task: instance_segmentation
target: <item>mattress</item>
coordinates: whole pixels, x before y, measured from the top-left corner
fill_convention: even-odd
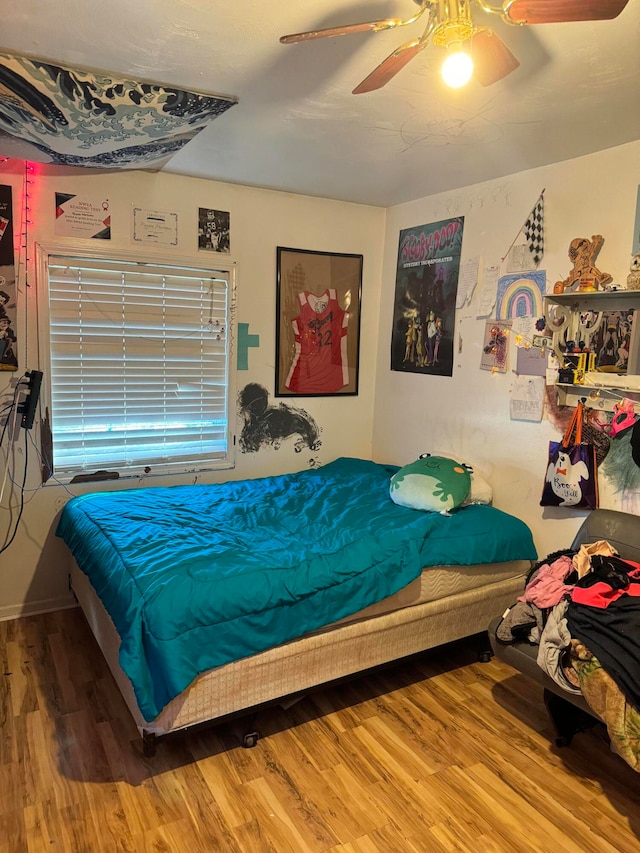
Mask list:
[[[521,582],[531,565],[530,561],[524,560],[467,566],[439,566],[423,568],[420,576],[396,593],[355,613],[320,628],[314,633],[318,633],[331,629],[335,626],[358,621],[420,604],[446,598],[473,589],[516,579]]]

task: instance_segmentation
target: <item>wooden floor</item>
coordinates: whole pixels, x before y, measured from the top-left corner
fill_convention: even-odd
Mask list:
[[[570,749],[556,749],[538,687],[501,662],[477,663],[475,642],[465,641],[310,696],[288,709],[263,712],[254,723],[263,737],[253,750],[238,745],[247,725],[238,721],[165,740],[153,759],[144,759],[136,730],[79,609],[0,623],[0,851],[136,851],[221,851],[295,853],[330,851],[347,853],[438,851],[578,853],[640,851],[640,776],[612,753],[600,729],[577,735]]]

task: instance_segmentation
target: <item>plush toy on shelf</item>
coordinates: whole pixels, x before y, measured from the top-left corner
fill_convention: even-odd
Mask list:
[[[604,237],[600,235],[593,235],[591,239],[583,238],[576,238],[570,242],[568,255],[573,264],[573,268],[566,279],[555,284],[553,290],[554,294],[561,294],[566,290],[571,290],[575,289],[581,292],[592,292],[602,288],[613,280],[610,274],[601,272],[595,265],[596,260],[604,242]]]
[[[632,258],[630,266],[630,273],[627,278],[627,289],[636,291],[640,289],[640,254],[636,254]]]

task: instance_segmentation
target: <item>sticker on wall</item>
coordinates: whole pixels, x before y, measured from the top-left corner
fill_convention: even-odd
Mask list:
[[[176,246],[178,242],[178,213],[133,208],[133,240],[137,242]]]
[[[102,197],[55,192],[55,232],[56,236],[111,240],[111,221],[109,199]]]
[[[248,370],[249,366],[248,349],[255,347],[259,347],[260,342],[259,335],[249,333],[249,323],[237,323],[237,370]]]
[[[0,185],[0,371],[16,371],[18,366],[17,357],[17,336],[15,332],[16,320],[16,293],[13,220],[12,203],[12,190],[10,186]]]
[[[538,270],[521,274],[508,274],[499,278],[497,288],[496,313],[496,319],[503,320],[514,320],[520,317],[531,317],[538,318],[544,315],[544,296],[546,292],[546,272]]]
[[[297,437],[294,446],[295,452],[301,452],[305,447],[316,452],[321,445],[319,428],[312,417],[302,409],[282,403],[278,405],[270,405],[267,389],[256,383],[248,383],[239,394],[239,411],[244,420],[244,424],[239,441],[242,453],[257,452],[261,447],[270,446],[277,450],[281,447],[282,442],[291,437]]]
[[[199,208],[198,223],[198,248],[211,251],[230,253],[230,212],[206,208]]]
[[[406,229],[400,232],[397,265],[391,352],[391,369],[398,371],[453,376],[453,342],[464,217],[457,218]]]
[[[106,73],[76,69],[2,52],[0,56],[0,90],[2,94],[0,129],[6,135],[4,154],[32,161],[59,165],[113,168],[161,167],[179,150],[214,120],[237,102],[235,98],[199,93],[153,83],[136,81]]]

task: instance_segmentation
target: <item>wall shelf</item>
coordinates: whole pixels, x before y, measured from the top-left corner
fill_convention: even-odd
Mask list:
[[[593,337],[597,334],[607,311],[633,311],[634,317],[631,334],[626,375],[638,377],[640,373],[640,291],[617,290],[589,292],[570,291],[560,294],[549,294],[545,296],[545,317],[553,336],[553,349],[561,365],[564,361],[564,347],[566,341],[584,342],[587,347],[591,345]],[[625,383],[623,374],[591,371],[589,384],[556,383],[560,405],[576,405],[581,398],[587,398],[587,405],[607,411],[613,411],[614,404],[626,396],[640,404],[640,386],[638,382]]]
[[[559,406],[576,406],[581,399],[585,399],[587,407],[609,412],[613,412],[615,404],[620,402],[623,397],[633,400],[636,405],[636,410],[640,412],[640,393],[638,389],[632,390],[618,387],[612,388],[601,386],[596,387],[578,384],[556,383],[556,389]]]
[[[640,308],[640,291],[618,290],[616,291],[601,291],[589,292],[569,291],[562,294],[546,294],[545,299],[546,303],[566,306],[576,311],[624,310],[625,306]]]

